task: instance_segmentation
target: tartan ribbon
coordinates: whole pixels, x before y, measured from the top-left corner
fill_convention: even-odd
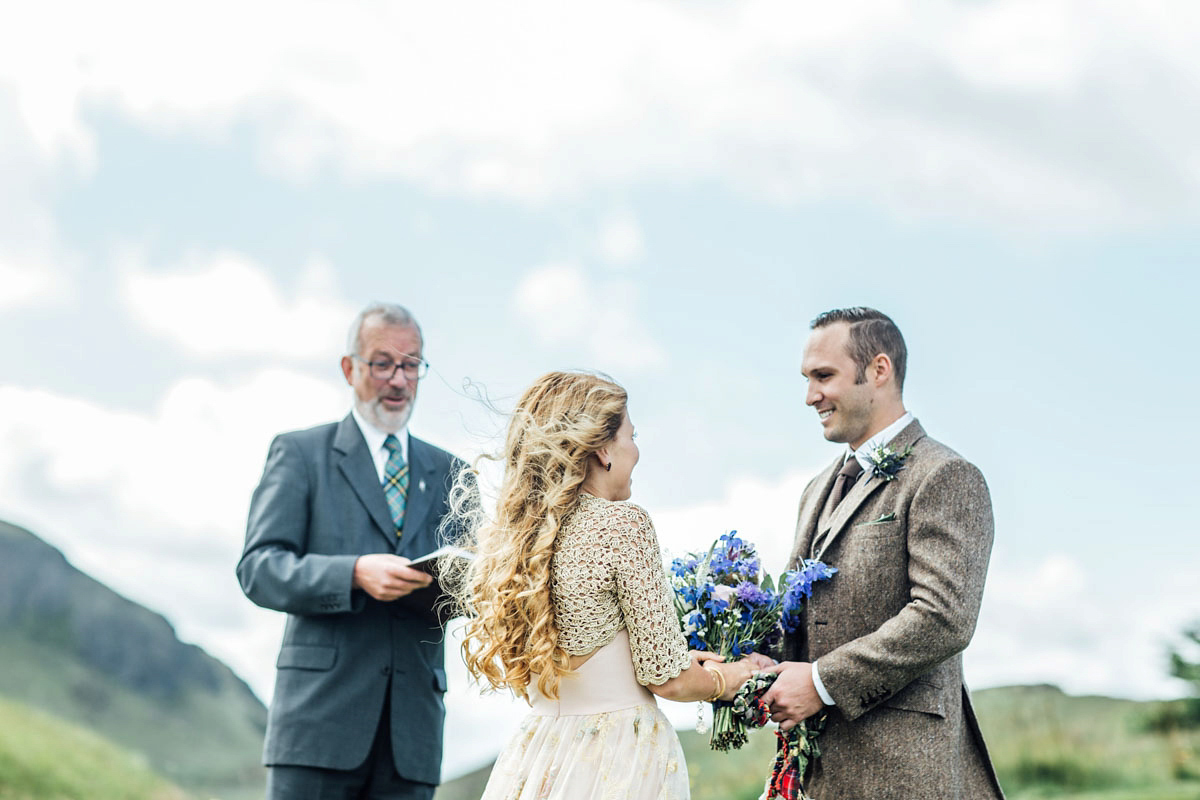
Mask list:
[[[816,761],[820,755],[817,739],[825,724],[826,712],[822,711],[814,716],[801,722],[788,731],[777,729],[777,750],[771,772],[766,781],[764,800],[809,800],[803,788],[811,777]],[[776,674],[756,672],[741,689],[732,702],[733,715],[742,720],[748,728],[763,727],[770,720],[770,711],[762,698],[776,679]]]
[[[383,487],[390,514],[394,523],[396,536],[400,538],[404,521],[409,480],[409,469],[404,460],[399,441],[395,435],[388,433],[383,446],[390,452],[385,466]]]

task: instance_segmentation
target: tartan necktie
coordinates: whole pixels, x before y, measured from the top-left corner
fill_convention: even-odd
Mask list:
[[[383,446],[390,452],[385,466],[383,487],[391,516],[394,522],[397,538],[401,537],[405,513],[407,492],[409,484],[409,467],[404,461],[399,441],[395,435],[388,433]]]
[[[832,508],[836,508],[853,486],[863,469],[857,458],[851,455],[837,474],[831,496]]]

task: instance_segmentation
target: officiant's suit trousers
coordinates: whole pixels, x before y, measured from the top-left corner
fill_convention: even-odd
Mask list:
[[[244,552],[236,570],[243,591],[256,604],[288,614],[278,659],[275,689],[269,711],[264,752],[265,765],[353,771],[368,763],[374,748],[386,747],[400,779],[430,786],[439,783],[446,683],[443,655],[443,619],[439,617],[440,588],[436,584],[390,603],[381,602],[352,587],[354,563],[361,554],[391,553],[415,559],[442,544],[437,528],[448,511],[449,488],[464,463],[442,450],[410,435],[408,442],[410,483],[402,535],[397,535],[372,457],[352,415],[340,422],[280,435],[271,444],[264,472],[251,501]]]

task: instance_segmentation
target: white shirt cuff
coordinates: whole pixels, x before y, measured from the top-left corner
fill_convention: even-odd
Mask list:
[[[823,702],[828,706],[836,706],[835,702],[824,686],[819,675],[818,665],[815,660],[812,664],[812,677],[815,689]]]

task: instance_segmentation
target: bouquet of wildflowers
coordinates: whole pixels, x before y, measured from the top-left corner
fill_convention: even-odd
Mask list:
[[[811,718],[803,720],[787,731],[777,730],[777,753],[763,796],[764,800],[809,800],[803,789],[820,754],[817,739],[826,722],[826,712],[822,710]],[[811,596],[815,582],[829,579],[838,570],[814,559],[804,559],[799,569],[786,571],[780,579],[782,595],[782,627],[790,635],[799,630],[804,602]],[[762,698],[778,676],[770,673],[757,673],[739,692],[733,702],[734,714],[742,717],[751,727],[763,726],[769,718],[769,711]]]
[[[735,530],[720,537],[706,553],[691,553],[673,560],[671,570],[675,607],[691,649],[711,651],[732,662],[752,652],[769,652],[776,649],[788,624],[796,626],[804,599],[811,593],[812,582],[829,577],[835,571],[816,561],[808,562],[803,570],[785,573],[777,589],[771,577],[761,573],[761,563],[753,544],[738,538]],[[725,751],[740,748],[746,741],[746,716],[734,713],[732,703],[718,701],[713,704],[713,724],[710,747]]]

